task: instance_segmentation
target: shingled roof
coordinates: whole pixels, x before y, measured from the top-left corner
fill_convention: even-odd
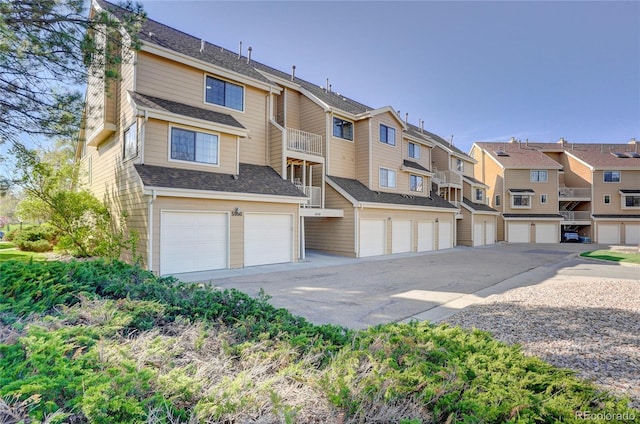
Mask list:
[[[531,169],[535,168],[552,169],[562,169],[561,165],[542,152],[535,148],[518,142],[511,143],[507,142],[503,143],[497,142],[477,142],[476,145],[482,149],[505,168],[518,169]]]
[[[271,167],[248,164],[240,164],[238,177],[231,174],[218,173],[196,170],[137,164],[135,168],[145,187],[196,190],[236,193],[245,193],[266,195],[285,196],[305,198],[305,194],[294,186],[290,181],[283,180]]]
[[[343,190],[350,196],[358,202],[377,203],[384,203],[388,204],[433,207],[452,209],[458,209],[432,191],[430,197],[422,196],[411,196],[394,193],[372,191],[358,180],[332,176],[328,176],[327,180],[335,184]]]
[[[207,109],[196,107],[173,101],[129,91],[134,102],[139,106],[151,109],[168,112],[176,114],[204,120],[229,126],[235,127],[241,129],[246,128],[231,115],[222,113]]]
[[[463,197],[463,204],[467,206],[473,210],[473,211],[480,212],[494,212],[498,213],[498,211],[491,207],[487,205],[486,204],[473,202],[465,197]]]

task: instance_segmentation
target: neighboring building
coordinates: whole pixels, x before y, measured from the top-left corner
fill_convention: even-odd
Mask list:
[[[231,52],[151,20],[146,20],[140,33],[142,48],[118,66],[121,79],[106,90],[101,80],[92,79],[87,90],[84,137],[77,156],[84,170],[85,185],[123,216],[123,226],[139,235],[137,251],[148,268],[161,275],[297,261],[308,247],[356,257],[448,248],[456,244],[455,216],[459,209],[430,190],[434,174],[431,169],[433,141],[422,131],[402,120],[392,107],[372,108],[333,92],[330,87],[319,87],[295,76],[295,68],[288,74],[251,60],[251,53]],[[92,8],[109,10],[117,17],[124,11],[102,0],[94,0]]]
[[[559,240],[563,231],[577,231],[583,239],[604,244],[640,244],[640,154],[637,141],[633,140],[628,144],[599,144],[569,143],[562,139],[557,143],[516,142],[513,138],[510,142],[475,143],[470,153],[478,162],[478,177],[489,186],[490,205],[501,212],[498,231],[498,239],[513,242],[554,242]]]

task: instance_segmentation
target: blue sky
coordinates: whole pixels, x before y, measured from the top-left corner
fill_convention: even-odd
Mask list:
[[[474,141],[502,141],[513,137],[535,141],[557,141],[561,136],[571,142],[627,142],[633,137],[640,140],[640,2],[594,1],[537,2],[501,1],[448,2],[430,1],[391,2],[365,1],[340,2],[163,1],[141,1],[150,18],[236,52],[242,40],[244,54],[251,45],[253,59],[285,71],[296,65],[296,76],[324,86],[328,77],[333,90],[373,107],[392,106],[416,125],[420,119],[425,120],[425,128],[448,139],[453,135],[455,145],[467,152]]]

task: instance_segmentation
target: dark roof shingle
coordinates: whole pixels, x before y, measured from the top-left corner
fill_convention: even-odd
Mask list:
[[[421,206],[430,207],[436,207],[450,209],[457,209],[456,207],[442,198],[432,191],[430,197],[422,196],[410,196],[394,193],[372,191],[358,180],[332,176],[326,178],[336,184],[352,197],[359,202],[382,203],[401,205]]]
[[[463,197],[463,203],[471,208],[475,211],[490,212],[499,212],[486,204],[478,203],[473,202],[465,197]]]
[[[172,168],[159,166],[136,164],[135,168],[145,186],[151,187],[240,193],[300,197],[306,197],[303,192],[297,189],[291,182],[284,180],[270,167],[247,164],[240,164],[237,179],[233,175],[221,173],[187,169]]]

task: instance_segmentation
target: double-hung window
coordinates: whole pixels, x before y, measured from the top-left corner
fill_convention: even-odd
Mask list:
[[[423,192],[423,177],[421,176],[414,175],[410,175],[410,191],[421,192]]]
[[[456,164],[456,170],[460,172],[464,172],[464,161],[461,159],[457,159]]]
[[[379,183],[380,187],[391,188],[396,188],[396,172],[393,170],[385,168],[380,168],[380,172],[379,177],[380,182]]]
[[[206,91],[205,98],[206,102],[235,109],[240,111],[244,110],[244,89],[242,86],[209,76],[206,76]]]
[[[475,196],[476,202],[483,202],[484,196],[484,190],[480,188],[476,188],[475,191]]]
[[[333,136],[336,137],[348,140],[353,141],[353,122],[348,121],[334,116],[333,121]]]
[[[410,142],[408,145],[408,154],[410,158],[419,159],[420,159],[420,145],[413,143]]]
[[[547,182],[548,180],[548,174],[547,170],[531,170],[530,175],[530,181],[533,182]]]
[[[170,156],[172,160],[188,161],[201,163],[218,165],[219,161],[219,138],[217,135],[188,130],[175,127],[171,129],[171,137]]]
[[[380,142],[390,145],[394,146],[396,145],[395,136],[395,128],[387,126],[383,124],[380,124]]]
[[[606,183],[619,183],[621,180],[621,172],[619,171],[604,171],[603,176],[603,181]]]

